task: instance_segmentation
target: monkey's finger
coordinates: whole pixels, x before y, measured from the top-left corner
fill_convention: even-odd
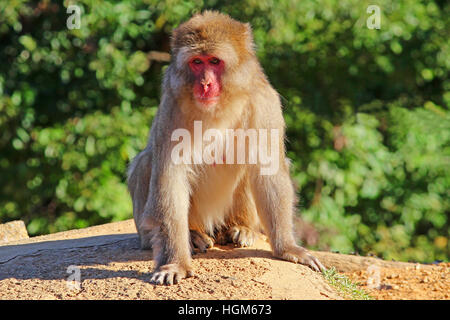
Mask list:
[[[229,231],[229,235],[231,239],[231,240],[233,243],[237,243],[239,239],[240,230],[236,227],[234,227]]]
[[[293,247],[295,248],[291,248],[290,252],[285,253],[282,257],[283,259],[294,262],[295,263],[300,263],[304,265],[308,266],[315,271],[320,272],[325,270],[325,268],[319,260],[305,249],[302,247]]]
[[[254,243],[255,239],[255,232],[250,229],[246,227],[242,226],[234,226],[228,231],[228,235],[233,243],[236,244],[241,247],[246,247],[250,246]]]
[[[175,273],[173,272],[169,272],[168,273],[167,272],[165,276],[164,283],[167,285],[173,285],[174,283]]]
[[[315,271],[317,271],[318,273],[319,269],[318,266],[317,266],[311,256],[307,255],[309,256],[303,257],[299,257],[297,261],[299,263],[309,267]]]
[[[314,261],[311,261],[309,264],[309,265],[314,271],[319,272],[320,272],[319,268]]]
[[[191,270],[187,270],[185,277],[188,278],[193,277],[195,275],[193,271]]]
[[[191,242],[194,248],[197,248],[200,252],[204,253],[208,250],[207,249],[211,248],[214,244],[211,238],[207,235],[201,232],[195,230],[191,230],[190,232],[191,236]]]
[[[321,272],[323,272],[327,270],[325,266],[316,258],[314,257],[316,265],[318,266]]]
[[[163,284],[165,275],[163,272],[155,272],[150,280],[151,283],[159,285]]]
[[[244,231],[240,233],[240,237],[239,242],[240,246],[245,247],[247,247],[252,246],[255,241],[256,235],[253,231],[249,229],[245,229]]]
[[[178,284],[182,278],[180,274],[178,273],[177,272],[174,276],[173,281],[174,284]]]
[[[326,269],[319,260],[315,257],[311,255],[309,255],[309,261],[308,265],[312,267],[312,269],[318,272],[322,272],[326,270]]]

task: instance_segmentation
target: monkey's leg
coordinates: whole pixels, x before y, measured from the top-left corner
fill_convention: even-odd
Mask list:
[[[150,238],[149,232],[143,232],[139,227],[146,202],[148,197],[152,163],[150,150],[146,149],[137,155],[130,164],[128,171],[128,177],[127,181],[130,194],[132,198],[134,221],[139,234],[141,249],[151,249]]]
[[[173,165],[169,159],[168,161],[162,161],[166,166],[153,166],[148,200],[145,206],[139,229],[143,231],[150,231],[152,237],[151,241],[153,253],[153,257],[156,263],[155,270],[150,281],[156,284],[165,284],[170,285],[178,282],[183,278],[192,276],[191,265],[190,238],[188,223],[189,199],[189,186],[185,167],[181,165]]]
[[[270,240],[271,246],[275,256],[285,260],[306,265],[317,271],[325,270],[325,268],[318,259],[313,256],[304,248],[297,245],[294,238],[293,231],[293,216],[294,192],[289,175],[288,170],[283,167],[274,175],[262,175],[258,172],[254,172],[252,187],[254,193],[256,206],[262,223]]]
[[[258,237],[258,232],[255,230],[259,229],[259,220],[253,196],[251,192],[250,181],[247,171],[242,177],[233,194],[233,206],[231,211],[226,220],[227,228],[219,232],[216,238],[217,242],[221,244],[225,244],[230,242],[242,247],[247,247],[252,245]]]

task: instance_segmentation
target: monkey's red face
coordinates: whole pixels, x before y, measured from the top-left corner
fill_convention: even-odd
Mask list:
[[[221,91],[221,77],[224,70],[224,61],[217,58],[217,57],[210,55],[199,55],[191,58],[189,62],[189,66],[195,78],[194,82],[193,91],[194,98],[202,105],[206,107],[210,107],[218,102]]]

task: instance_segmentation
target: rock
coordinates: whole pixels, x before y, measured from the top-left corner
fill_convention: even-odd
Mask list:
[[[1,300],[14,299],[90,299],[94,300],[139,299],[153,300],[160,299],[228,299],[265,300],[269,298],[280,299],[305,299],[310,300],[321,299],[344,299],[340,292],[329,285],[321,273],[315,272],[305,266],[273,258],[269,243],[260,239],[250,248],[236,248],[232,245],[224,246],[215,246],[202,255],[194,257],[192,261],[195,275],[173,286],[157,286],[149,282],[154,266],[151,250],[139,250],[139,241],[134,222],[132,219],[126,221],[21,240],[5,245],[0,245],[0,296]],[[76,266],[80,268],[81,290],[69,291],[67,285],[77,274],[67,272],[69,266]],[[251,264],[252,259],[256,264]]]
[[[429,281],[429,279],[426,275],[426,278],[425,276],[423,280],[421,280],[421,283],[428,283]]]
[[[29,238],[24,222],[20,220],[15,220],[17,221],[12,221],[7,223],[1,224],[0,225],[0,245],[8,243],[8,242],[20,240],[27,239]]]

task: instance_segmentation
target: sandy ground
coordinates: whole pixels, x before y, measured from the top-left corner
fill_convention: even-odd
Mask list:
[[[156,286],[149,282],[153,268],[152,252],[140,250],[135,228],[132,220],[120,222],[43,236],[0,243],[0,300],[15,299],[171,299],[262,299],[323,299],[330,300],[347,299],[342,293],[331,287],[321,274],[313,271],[307,267],[273,258],[268,243],[261,239],[251,248],[236,248],[232,246],[216,246],[207,252],[194,255],[193,266],[196,275],[172,286]],[[380,259],[324,252],[314,252],[327,268],[332,266],[345,275],[375,299],[419,299],[450,300],[450,263],[427,265],[385,261]],[[375,286],[368,279],[379,279]],[[69,281],[79,276],[79,282]],[[370,271],[371,266],[378,266]]]
[[[378,269],[379,275],[379,282],[377,286],[373,283],[367,281],[370,275],[374,276],[376,273],[373,271],[361,270],[352,272],[344,273],[347,276],[355,283],[360,283],[359,287],[365,291],[375,299],[384,300],[450,300],[450,263],[442,263],[424,268],[420,264],[413,267],[399,268],[382,268]]]
[[[235,248],[231,246],[214,247],[206,253],[195,254],[193,263],[195,276],[184,280],[179,284],[171,286],[157,286],[149,283],[153,266],[151,251],[140,250],[135,228],[132,220],[121,222],[11,242],[0,246],[0,299],[342,299],[339,293],[326,282],[321,274],[315,272],[305,266],[274,259],[271,254],[269,245],[261,239],[252,248]],[[71,281],[78,273],[80,281],[77,289],[77,282]]]

